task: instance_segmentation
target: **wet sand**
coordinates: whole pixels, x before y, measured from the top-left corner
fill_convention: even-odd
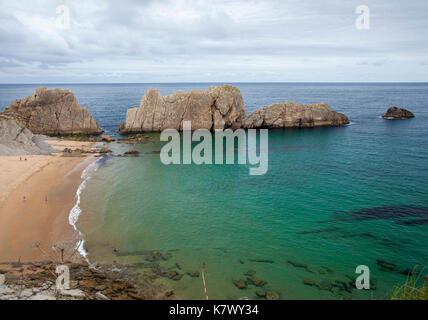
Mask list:
[[[15,261],[19,260],[23,262],[49,260],[49,256],[53,258],[59,258],[60,254],[51,246],[56,245],[65,248],[65,258],[73,253],[78,237],[68,220],[69,214],[75,203],[75,193],[82,181],[81,177],[82,171],[96,159],[92,156],[84,157],[63,157],[58,153],[51,156],[32,156],[12,157],[0,157],[0,262]],[[73,148],[90,149],[94,144],[90,142],[79,142],[51,140],[47,141],[57,150],[62,150],[66,147]],[[40,243],[40,247],[44,252],[34,247],[35,243]],[[77,253],[73,257],[76,262],[81,259]]]

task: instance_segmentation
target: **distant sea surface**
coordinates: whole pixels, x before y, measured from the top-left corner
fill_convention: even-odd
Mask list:
[[[81,195],[81,213],[77,226],[84,235],[89,261],[100,263],[139,263],[139,271],[147,276],[169,270],[178,275],[174,280],[162,277],[153,278],[166,289],[174,289],[178,298],[203,299],[202,279],[186,273],[200,272],[205,262],[207,273],[207,290],[211,299],[256,299],[266,291],[275,291],[284,299],[390,299],[393,286],[406,282],[406,273],[417,265],[423,268],[428,262],[428,84],[380,83],[376,84],[255,83],[236,83],[244,98],[248,115],[259,107],[288,100],[303,103],[327,102],[334,110],[347,114],[352,125],[336,128],[273,131],[269,132],[269,172],[263,176],[249,176],[248,166],[235,165],[191,166],[164,166],[155,151],[160,151],[159,134],[149,134],[153,142],[136,146],[142,156],[133,158],[102,158],[92,170]],[[212,84],[99,84],[47,85],[48,88],[72,89],[80,104],[88,109],[107,134],[115,135],[118,124],[124,122],[127,108],[138,106],[145,92],[155,86],[164,96],[177,90],[206,89]],[[15,99],[30,96],[39,85],[0,85],[0,111]],[[373,291],[359,291],[351,286],[358,265],[370,267]],[[417,117],[409,120],[385,120],[380,117],[392,105],[407,108]],[[135,146],[115,143],[110,146],[115,153],[122,153]],[[247,289],[238,289],[233,282],[241,280],[247,283]],[[150,255],[158,250],[163,256]]]

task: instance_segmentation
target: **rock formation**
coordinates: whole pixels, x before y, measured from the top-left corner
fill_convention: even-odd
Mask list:
[[[128,109],[125,123],[119,126],[119,133],[158,132],[168,129],[182,130],[182,121],[187,120],[192,121],[192,130],[203,129],[214,130],[218,129],[223,130],[229,128],[235,129],[242,128],[293,128],[327,126],[337,126],[349,124],[349,120],[345,115],[335,112],[326,104],[302,105],[292,102],[287,102],[280,104],[274,104],[266,108],[261,108],[249,116],[245,118],[245,108],[243,99],[239,90],[233,86],[223,85],[219,87],[213,87],[205,91],[193,91],[189,93],[178,91],[170,95],[162,97],[157,89],[151,89],[143,97],[139,108]]]
[[[266,108],[260,108],[243,121],[243,127],[248,129],[253,128],[293,128],[310,127],[333,126],[337,126],[349,124],[349,119],[343,114],[331,110],[330,106],[324,103],[308,105],[303,105],[293,102],[286,102],[273,104]]]
[[[135,108],[127,110],[126,123],[119,126],[120,133],[145,132],[160,132],[166,129],[171,129],[182,130],[182,122],[187,120],[192,122],[192,130],[205,129],[211,130],[231,128],[236,129],[241,126],[241,121],[246,117],[244,102],[241,93],[237,88],[227,85],[223,85],[220,87],[212,87],[208,90],[194,90],[189,93],[182,91],[178,91],[163,98],[157,89],[152,89],[147,92],[142,99],[139,108]]]
[[[394,106],[390,108],[389,108],[387,112],[383,115],[383,118],[388,119],[404,119],[413,118],[415,117],[413,113],[405,109],[398,108]]]
[[[22,124],[13,118],[4,115],[0,115],[0,156],[14,156],[36,154],[36,155],[45,154],[49,154],[53,151],[44,141],[44,137],[35,135]]]
[[[86,134],[84,135],[97,135],[102,133],[102,131],[87,109],[81,107],[74,95],[71,91],[58,89],[52,90],[48,90],[44,87],[37,89],[34,95],[26,98],[14,101],[2,114],[15,118],[34,134],[57,135]]]

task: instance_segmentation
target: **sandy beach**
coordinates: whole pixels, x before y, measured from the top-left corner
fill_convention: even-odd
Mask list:
[[[0,262],[13,261],[42,261],[47,260],[46,254],[58,256],[51,246],[55,244],[66,247],[68,251],[72,251],[78,239],[76,233],[68,221],[69,213],[75,203],[75,193],[82,181],[81,177],[82,171],[96,158],[92,156],[72,157],[63,157],[61,153],[56,153],[48,156],[41,155],[23,156],[0,156]],[[89,150],[95,144],[91,142],[48,140],[47,142],[55,149],[61,151],[65,148]],[[46,255],[33,246],[38,242]],[[79,259],[79,255],[75,255],[74,259]]]

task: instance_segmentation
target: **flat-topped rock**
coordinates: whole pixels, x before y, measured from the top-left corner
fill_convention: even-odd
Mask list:
[[[345,115],[332,110],[329,105],[322,103],[306,105],[302,105],[294,102],[286,102],[282,103],[276,103],[264,108],[259,109],[245,119],[242,124],[244,128],[250,129],[255,128],[294,128],[311,127],[334,126],[339,126],[349,124],[349,120]]]
[[[246,117],[244,102],[240,91],[235,87],[227,85],[223,85],[219,87],[212,87],[208,90],[194,90],[189,93],[182,91],[178,91],[163,97],[157,89],[150,89],[141,100],[140,107],[127,110],[126,122],[119,126],[119,132],[124,133],[151,132],[160,132],[166,129],[174,129],[182,131],[182,125],[183,121],[192,121],[192,130],[205,129],[213,131],[217,129],[223,130],[229,128],[238,129],[241,125],[241,121]]]
[[[390,108],[389,108],[385,114],[383,116],[384,119],[406,119],[413,118],[415,117],[413,113],[405,109],[399,108],[394,106]]]
[[[58,89],[52,90],[48,90],[44,87],[40,87],[33,95],[23,99],[16,100],[2,113],[14,118],[20,122],[34,134],[55,135],[98,135],[102,133],[102,130],[86,108],[81,107],[72,91]]]

